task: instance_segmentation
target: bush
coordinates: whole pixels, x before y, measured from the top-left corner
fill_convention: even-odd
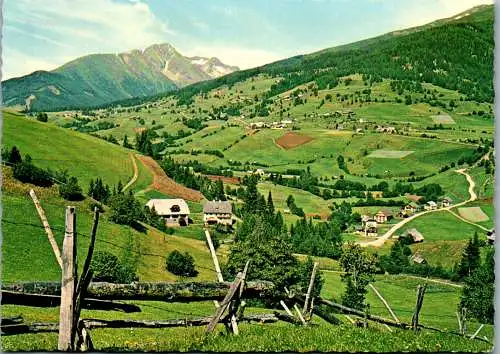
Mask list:
[[[4,155],[6,155],[5,157],[6,161],[13,165],[22,162],[22,159],[20,151],[18,150],[16,146],[14,146],[9,152]],[[2,157],[3,158],[4,158],[3,154]]]
[[[129,225],[131,226],[135,224],[136,221],[140,221],[144,220],[144,215],[143,210],[141,205],[134,197],[130,191],[126,194],[119,193],[110,198],[110,220],[118,224]]]
[[[93,280],[98,281],[116,283],[130,283],[139,279],[135,274],[135,270],[128,266],[124,266],[116,256],[108,252],[95,252],[92,258],[91,267],[93,274]]]
[[[41,112],[39,112],[36,117],[37,120],[41,122],[46,122],[48,121],[48,117],[47,113]]]
[[[24,183],[31,183],[38,186],[43,187],[50,187],[53,183],[49,172],[33,165],[31,161],[31,156],[27,155],[24,161],[16,163],[13,168],[13,176],[18,180]]]
[[[166,261],[166,269],[170,272],[176,275],[181,276],[194,277],[199,273],[195,268],[194,258],[190,254],[186,252],[183,254],[177,250],[175,250],[169,254]]]
[[[84,198],[81,187],[78,185],[78,181],[76,177],[70,177],[67,182],[68,183],[61,184],[59,187],[59,192],[60,196],[67,200],[72,201],[76,201],[83,200]]]

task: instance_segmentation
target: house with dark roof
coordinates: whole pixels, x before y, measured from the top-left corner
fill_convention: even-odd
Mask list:
[[[207,201],[203,206],[203,211],[204,215],[203,217],[205,225],[212,225],[216,224],[227,225],[233,225],[232,208],[232,204],[228,201]]]
[[[452,200],[452,199],[446,196],[441,200],[440,205],[441,203],[441,207],[445,208],[451,206],[453,201]]]
[[[146,206],[150,208],[150,209],[154,209],[156,213],[164,218],[166,224],[170,226],[185,226],[189,225],[189,219],[190,211],[188,206],[184,199],[152,199],[147,202]]]
[[[380,210],[374,217],[378,224],[379,223],[385,223],[393,216],[391,212],[387,209],[383,208],[385,209]]]

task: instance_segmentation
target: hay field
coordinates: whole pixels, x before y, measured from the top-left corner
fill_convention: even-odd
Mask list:
[[[458,208],[459,215],[466,219],[473,222],[481,222],[488,221],[489,219],[488,214],[484,213],[481,207],[469,207],[465,208]]]
[[[434,123],[439,124],[456,124],[455,120],[450,116],[446,114],[442,115],[435,115],[431,116],[432,119]]]
[[[381,158],[396,159],[400,159],[405,157],[413,153],[415,151],[408,151],[388,150],[377,150],[375,151],[374,151],[369,155],[366,157],[373,158]]]

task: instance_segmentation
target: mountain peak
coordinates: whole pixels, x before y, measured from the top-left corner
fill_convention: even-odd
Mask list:
[[[31,101],[30,108],[44,110],[65,107],[78,107],[99,105],[120,99],[154,95],[201,81],[207,80],[231,73],[240,69],[223,64],[217,57],[205,58],[201,57],[189,58],[182,55],[169,43],[164,42],[151,45],[143,49],[133,49],[122,53],[104,54],[92,54],[77,58],[50,72],[44,71],[36,71],[29,75],[4,81],[2,89],[4,96],[4,101],[11,105],[24,105],[26,97],[36,97]],[[55,94],[56,91],[63,94]]]

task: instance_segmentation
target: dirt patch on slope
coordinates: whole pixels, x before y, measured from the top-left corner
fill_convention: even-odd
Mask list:
[[[205,175],[207,178],[213,181],[221,180],[225,183],[234,184],[240,184],[240,178],[234,177],[228,177],[212,175]]]
[[[276,144],[277,144],[283,148],[288,150],[304,144],[308,142],[313,140],[313,138],[306,135],[296,133],[292,132],[288,132],[282,136],[278,139],[276,140]]]
[[[142,162],[144,166],[150,170],[153,176],[153,183],[151,186],[151,188],[168,195],[185,199],[191,201],[197,202],[205,198],[200,192],[186,187],[176,182],[167,176],[165,172],[158,164],[157,162],[150,157],[146,156],[137,155],[137,158]]]

